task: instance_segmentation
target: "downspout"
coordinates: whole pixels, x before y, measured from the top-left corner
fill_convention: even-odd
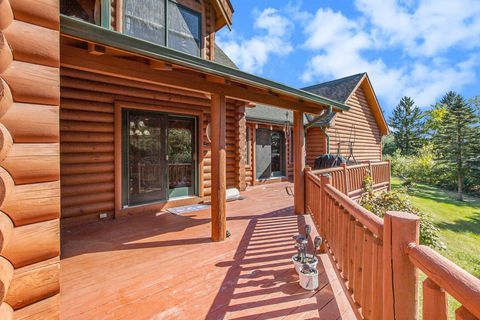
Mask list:
[[[320,128],[325,136],[326,138],[326,143],[327,141],[326,148],[326,153],[329,154],[330,154],[330,136],[327,132],[324,127],[320,127]]]
[[[325,113],[315,117],[304,126],[305,130],[313,126],[319,122],[334,114],[332,106],[328,106],[328,108],[326,112]],[[327,140],[327,154],[331,153],[330,152],[330,137],[328,133],[326,131],[322,125],[320,128],[324,134]]]

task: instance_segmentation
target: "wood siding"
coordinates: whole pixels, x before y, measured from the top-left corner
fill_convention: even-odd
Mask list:
[[[347,104],[352,108],[348,111],[337,114],[333,122],[333,126],[327,129],[327,132],[330,136],[330,153],[337,154],[338,141],[349,141],[353,125],[355,130],[354,155],[358,162],[372,161],[381,160],[381,133],[365,94],[364,88],[360,85],[347,101]],[[342,144],[340,151],[342,155],[346,157],[349,153],[348,144]]]
[[[326,138],[321,128],[316,127],[312,127],[306,130],[306,165],[314,169],[314,163],[316,158],[321,155],[327,153],[327,145]]]
[[[0,4],[0,208],[0,309],[1,319],[55,319],[59,317],[59,256],[60,250],[59,227],[60,206],[59,133],[59,103],[60,99],[59,80],[59,2],[52,0],[33,1],[21,0],[2,0]]]
[[[160,85],[142,83],[68,68],[61,68],[61,79],[60,135],[62,200],[62,218],[73,220],[86,220],[95,219],[100,212],[113,216],[115,207],[114,128],[114,103],[120,101],[150,105],[162,112],[162,108],[183,110],[196,110],[203,113],[203,123],[198,133],[203,135],[203,152],[199,160],[204,163],[201,169],[203,196],[209,197],[211,185],[211,153],[205,129],[210,122],[210,96],[203,94],[170,88]],[[243,112],[234,101],[227,100],[227,129],[226,133],[227,167],[227,187],[238,187],[239,168],[237,164],[239,145],[239,115]]]

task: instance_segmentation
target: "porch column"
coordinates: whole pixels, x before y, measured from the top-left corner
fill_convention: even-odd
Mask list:
[[[211,101],[211,225],[212,241],[223,241],[226,237],[226,100],[224,95],[212,94]]]
[[[305,190],[304,180],[305,158],[305,146],[304,125],[303,123],[304,113],[300,111],[294,111],[294,170],[294,210],[296,214],[305,214]]]

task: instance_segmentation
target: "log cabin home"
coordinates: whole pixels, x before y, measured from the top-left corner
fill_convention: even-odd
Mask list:
[[[0,0],[0,319],[149,318],[184,318],[196,313],[212,319],[221,319],[231,312],[255,312],[253,304],[272,309],[263,316],[303,312],[332,318],[413,319],[416,308],[416,273],[420,267],[429,276],[430,292],[423,301],[445,307],[445,288],[461,302],[460,316],[479,315],[477,282],[418,244],[418,217],[387,214],[385,223],[336,189],[338,180],[347,182],[348,169],[327,171],[334,177],[305,168],[305,114],[317,119],[333,112],[341,115],[364,101],[358,88],[369,101],[369,82],[364,79],[349,99],[332,99],[315,92],[295,89],[239,70],[228,64],[215,45],[215,31],[232,25],[233,9],[230,0]],[[247,265],[257,261],[258,247],[250,250],[250,240],[258,241],[275,230],[274,236],[263,239],[270,243],[281,237],[291,238],[292,228],[302,228],[306,222],[316,226],[326,240],[321,266],[323,287],[311,295],[299,297],[297,285],[282,267],[286,263],[284,255],[269,257],[260,265]],[[254,123],[260,140],[283,145],[262,154],[264,166],[288,153],[294,197],[280,193],[284,186],[251,190],[248,201],[226,205],[226,189],[233,187],[242,190],[256,178],[252,168],[250,141],[257,134],[247,130]],[[281,287],[259,281],[260,292],[268,288],[269,293],[247,292],[239,293],[250,300],[239,309],[234,290],[250,287],[248,270],[277,271]],[[289,113],[289,138],[283,135],[284,124],[266,124],[247,115],[253,105],[273,106]],[[210,209],[181,217],[161,211],[173,207],[199,203],[209,200]],[[285,176],[284,165],[277,163],[268,170],[271,179]],[[379,163],[383,183],[390,181],[386,165]],[[359,250],[340,239],[339,234],[351,236]],[[346,263],[341,277],[338,273],[342,262],[353,261],[349,270]],[[280,243],[277,250],[292,250],[291,244]],[[280,300],[296,306],[281,311]],[[334,222],[345,218],[345,233]],[[227,217],[233,236],[223,244],[227,236]],[[349,281],[349,272],[355,272],[355,284]],[[350,291],[339,285],[342,276]],[[289,152],[281,150],[292,139]],[[408,245],[408,254],[396,248]],[[271,294],[281,299],[268,303]],[[369,115],[365,123],[373,124]],[[332,216],[342,213],[341,219]]]

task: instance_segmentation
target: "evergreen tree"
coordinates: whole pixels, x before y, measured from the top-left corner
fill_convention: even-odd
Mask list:
[[[438,161],[454,172],[457,180],[458,199],[463,201],[463,194],[464,182],[466,175],[472,173],[478,160],[478,155],[475,149],[478,145],[479,141],[478,118],[473,105],[466,102],[462,96],[452,91],[444,95],[440,102],[436,105],[435,109],[443,111],[436,114],[442,115],[435,120],[438,124],[433,133],[434,146],[438,156]]]
[[[396,148],[399,149],[402,155],[412,155],[420,148],[424,141],[424,124],[422,112],[418,106],[416,106],[412,98],[405,96],[400,101],[393,111],[393,116],[389,118],[389,126],[394,129],[393,131],[394,141]]]

